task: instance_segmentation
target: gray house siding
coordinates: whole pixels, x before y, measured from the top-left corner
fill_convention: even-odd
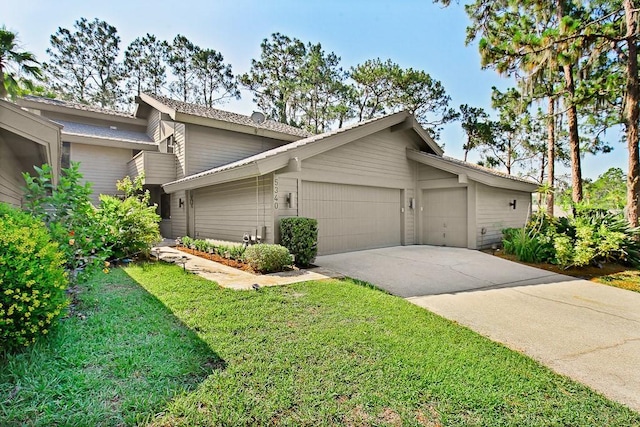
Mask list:
[[[275,228],[279,226],[279,218],[297,215],[313,217],[319,221],[319,253],[323,254],[403,244],[414,244],[416,214],[409,207],[409,199],[415,197],[416,165],[406,158],[406,147],[416,148],[416,143],[406,135],[387,129],[304,160],[300,172],[288,172],[277,175],[278,193],[273,197],[279,203],[275,213]],[[289,209],[285,198],[290,192],[296,195],[297,206]]]
[[[132,158],[128,163],[128,174],[132,179],[144,172],[145,175],[143,183],[146,185],[160,185],[176,179],[176,162],[174,154],[148,151],[142,151]]]
[[[281,145],[287,142],[253,135],[189,124],[187,128],[188,137],[187,158],[187,175],[198,173],[216,167],[236,161]]]
[[[180,123],[175,123],[174,130],[174,153],[176,156],[176,178],[180,179],[186,176],[186,150],[187,152],[186,143],[186,132],[185,125]]]
[[[147,120],[148,120],[146,133],[152,140],[158,142],[161,138],[161,131],[160,124],[161,114],[159,110],[152,109]]]
[[[116,188],[116,181],[124,178],[128,173],[128,163],[132,156],[132,149],[117,148],[71,143],[71,161],[80,162],[80,172],[82,173],[84,182],[91,182],[93,191],[92,200],[97,203],[100,194],[104,194],[111,195],[119,193]]]
[[[530,216],[531,208],[531,195],[523,192],[494,188],[481,184],[477,184],[476,201],[477,223],[476,234],[477,244],[478,248],[485,248],[490,246],[495,243],[500,243],[502,239],[502,228],[521,227],[526,223]],[[508,204],[516,200],[516,210]]]
[[[247,179],[205,188],[193,191],[194,203],[193,213],[194,217],[194,236],[198,238],[207,238],[231,241],[241,241],[244,233],[254,234],[257,228],[261,234],[262,227],[266,227],[266,233],[263,237],[263,242],[274,243],[274,222],[272,206],[273,182],[273,174],[265,176]]]
[[[0,134],[0,202],[3,202],[20,207],[22,199],[22,189],[25,184],[22,175],[22,166],[9,146],[8,146]],[[28,172],[34,173],[33,169]]]

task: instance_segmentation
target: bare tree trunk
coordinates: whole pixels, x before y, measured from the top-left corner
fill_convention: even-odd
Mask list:
[[[566,64],[562,65],[565,82],[565,86],[564,103],[568,113],[569,141],[572,176],[572,198],[574,203],[578,203],[582,201],[583,195],[582,189],[581,166],[577,110],[574,103],[575,87],[572,64]],[[557,12],[559,21],[563,20],[566,0],[559,0]]]
[[[570,65],[564,65],[563,67],[567,94],[565,94],[565,105],[567,108],[567,115],[569,131],[569,141],[572,176],[572,198],[574,203],[578,203],[582,201],[583,197],[582,187],[580,150],[578,126],[577,113],[577,109],[573,102],[573,98],[575,93],[575,86],[573,76],[573,67]]]
[[[554,216],[554,182],[555,144],[555,101],[553,97],[549,97],[548,106],[548,112],[549,118],[547,126],[548,131],[547,162],[548,166],[547,177],[547,182],[549,189],[546,200],[547,208],[547,214],[552,217]]]
[[[628,47],[626,74],[625,115],[626,134],[629,156],[627,182],[627,217],[632,226],[638,226],[638,199],[640,195],[640,159],[638,141],[638,121],[640,113],[638,104],[640,100],[638,74],[638,49],[636,37],[637,25],[635,8],[632,0],[624,0],[626,27],[626,39]]]

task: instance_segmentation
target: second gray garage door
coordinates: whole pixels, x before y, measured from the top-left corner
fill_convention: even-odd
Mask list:
[[[423,195],[423,212],[422,216],[423,220],[422,229],[423,244],[440,246],[461,247],[467,247],[467,188],[446,188],[442,189],[424,190]]]
[[[389,246],[401,245],[401,190],[395,189],[302,181],[301,215],[317,219],[319,231],[318,253],[322,255]]]

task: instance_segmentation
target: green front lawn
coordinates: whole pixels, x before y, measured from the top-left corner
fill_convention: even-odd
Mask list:
[[[88,317],[65,320],[58,333],[25,353],[0,362],[0,425],[111,425],[151,423],[156,426],[183,425],[376,425],[459,426],[640,425],[640,415],[622,407],[518,354],[401,299],[349,281],[322,281],[243,292],[226,290],[171,265],[137,265],[94,278],[79,310]]]

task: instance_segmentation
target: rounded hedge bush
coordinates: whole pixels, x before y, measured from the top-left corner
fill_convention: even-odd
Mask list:
[[[43,223],[26,213],[0,202],[0,339],[5,349],[10,350],[30,345],[40,336],[48,333],[69,302],[65,292],[68,282],[64,267],[64,257],[58,250],[58,245],[52,241],[49,233]]]
[[[288,249],[280,245],[270,244],[257,244],[248,247],[244,253],[244,261],[251,266],[253,270],[265,273],[278,272],[291,265],[293,261]]]
[[[318,226],[316,219],[301,217],[291,217],[281,219],[280,223],[281,239],[281,244],[286,247],[295,258],[296,264],[302,267],[306,267],[313,263],[317,254]]]

